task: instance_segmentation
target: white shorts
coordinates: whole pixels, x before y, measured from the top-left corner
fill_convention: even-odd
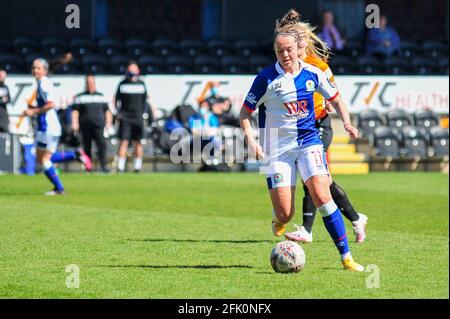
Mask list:
[[[45,150],[54,154],[57,150],[58,145],[60,137],[58,136],[54,136],[46,134],[46,132],[38,131],[36,134],[37,149]]]
[[[269,165],[266,168],[266,176],[269,190],[272,189],[285,186],[296,186],[297,180],[297,170],[305,183],[311,176],[320,175],[329,175],[328,167],[326,159],[326,154],[323,149],[323,145],[312,145],[304,148],[299,147],[288,151],[279,155],[270,161]]]

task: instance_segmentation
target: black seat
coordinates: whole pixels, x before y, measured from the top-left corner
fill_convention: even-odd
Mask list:
[[[416,157],[425,158],[429,155],[427,151],[428,137],[426,131],[424,128],[408,126],[402,129],[401,132],[402,132],[403,146],[402,152],[405,157]]]
[[[362,43],[358,41],[354,41],[350,42],[346,43],[342,51],[342,52],[344,55],[352,58],[356,58],[363,54],[364,49]]]
[[[415,125],[419,127],[423,127],[429,129],[435,126],[439,126],[439,117],[437,114],[430,110],[422,110],[415,113],[414,114],[414,119]]]
[[[36,50],[37,45],[35,40],[27,37],[18,37],[13,40],[13,48],[15,52],[24,55],[30,54],[35,52]]]
[[[259,73],[266,68],[273,64],[273,62],[270,58],[265,55],[257,54],[259,55],[253,55],[249,57],[249,61],[248,61],[250,68],[250,72],[253,73]]]
[[[205,48],[205,47],[204,43],[198,40],[190,39],[184,39],[180,41],[179,46],[180,51],[183,55],[187,55],[193,57],[203,53]]]
[[[430,143],[432,147],[433,152],[433,156],[438,157],[448,157],[449,155],[449,130],[441,127],[433,127],[430,131]]]
[[[153,41],[151,45],[153,53],[159,56],[165,57],[173,54],[176,50],[176,46],[174,42],[168,39],[164,38],[158,38]]]
[[[152,55],[142,55],[138,60],[138,61],[141,71],[142,74],[150,74],[163,73],[165,69],[165,65],[164,60],[160,57],[159,57]]]
[[[21,62],[19,58],[15,55],[9,54],[0,54],[0,68],[1,68],[8,72],[8,73],[17,72],[20,70]]]
[[[102,54],[107,56],[111,56],[120,54],[122,47],[121,43],[117,40],[113,38],[99,38],[97,42],[97,51]]]
[[[53,58],[67,51],[67,42],[59,38],[43,38],[41,42],[41,50],[43,54],[44,55]]]
[[[75,62],[60,65],[54,70],[53,71],[54,74],[75,74],[82,73],[83,71],[83,69],[81,69],[79,64]]]
[[[167,71],[172,74],[182,74],[191,73],[192,71],[191,62],[189,58],[185,56],[181,55],[171,55],[167,57],[166,61]]]
[[[372,134],[376,127],[379,127],[384,125],[385,123],[383,117],[376,111],[371,109],[360,112],[357,116],[357,127],[361,132],[362,137],[368,137]]]
[[[85,38],[75,38],[70,41],[69,46],[70,49],[73,54],[78,57],[81,57],[87,54],[93,53],[93,46],[91,41]]]
[[[125,49],[127,53],[128,54],[136,58],[143,55],[147,54],[149,50],[149,45],[145,40],[137,38],[131,38],[125,42]]]
[[[400,158],[400,142],[398,138],[398,132],[393,128],[384,126],[380,126],[375,128],[373,132],[372,145],[374,147],[375,155],[381,157]]]
[[[407,126],[413,125],[413,121],[411,115],[405,111],[401,109],[395,109],[388,111],[386,114],[387,125],[394,128],[400,129]]]
[[[219,59],[208,55],[199,55],[194,58],[194,69],[196,73],[203,74],[209,74],[218,73],[220,70],[220,64]]]
[[[210,39],[207,43],[207,47],[210,53],[213,55],[221,57],[225,55],[230,54],[231,50],[231,46],[230,45],[226,40],[218,38],[212,38],[214,39]]]
[[[384,64],[385,73],[389,75],[395,75],[408,74],[410,70],[410,66],[408,62],[402,57],[396,56],[390,56],[385,59]]]
[[[422,55],[423,55],[430,58],[435,59],[444,55],[445,55],[446,50],[448,50],[446,45],[441,42],[435,41],[430,41],[432,40],[428,41],[425,41],[422,46]]]
[[[82,69],[84,73],[94,73],[92,74],[105,73],[107,70],[107,61],[104,56],[97,54],[86,54],[82,59]]]
[[[234,44],[234,50],[237,55],[247,57],[257,52],[257,43],[254,41],[247,39],[240,39],[242,40],[237,40]]]
[[[419,50],[419,46],[414,42],[410,41],[401,41],[400,45],[400,49],[403,57],[409,60],[416,56]]]
[[[383,73],[382,72],[383,64],[376,58],[372,56],[366,55],[367,56],[363,56],[359,57],[357,61],[359,74],[360,73],[368,75],[377,74]]]
[[[412,71],[414,74],[421,75],[431,75],[436,74],[436,66],[434,62],[428,58],[422,56],[418,56],[413,58],[411,63]]]
[[[438,64],[438,68],[439,74],[444,74],[449,75],[449,57],[447,56],[441,56],[443,57],[439,58]]]
[[[110,59],[110,68],[109,66],[110,71],[114,74],[125,74],[127,68],[130,61],[130,60],[127,56],[123,55],[112,55]]]
[[[350,57],[342,55],[338,55],[336,56],[332,56],[329,63],[331,69],[333,73],[337,75],[350,74],[354,73],[355,69],[355,65],[354,61]]]
[[[238,74],[247,73],[247,63],[245,59],[243,57],[227,55],[222,57],[221,60],[222,71],[227,74]]]

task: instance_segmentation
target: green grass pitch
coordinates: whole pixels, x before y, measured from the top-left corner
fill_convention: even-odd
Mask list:
[[[314,243],[303,247],[306,254],[306,267],[298,274],[277,274],[272,271],[269,260],[270,251],[278,240],[271,235],[271,208],[264,177],[255,173],[157,173],[153,174],[110,176],[63,174],[62,179],[67,189],[67,196],[47,197],[41,195],[50,187],[44,176],[0,176],[0,298],[449,298],[449,280],[448,175],[436,173],[373,173],[368,175],[336,176],[335,180],[346,189],[356,208],[369,216],[367,241],[361,245],[354,244],[350,224],[346,221],[353,255],[363,265],[375,265],[379,270],[379,288],[367,288],[366,283],[375,273],[352,273],[341,269],[338,255],[318,215],[314,228]],[[79,289],[66,288],[66,265],[79,265]],[[298,188],[296,223],[300,222],[302,190]]]

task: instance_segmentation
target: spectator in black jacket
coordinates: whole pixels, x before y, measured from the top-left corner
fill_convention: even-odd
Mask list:
[[[86,75],[86,90],[75,97],[72,114],[72,127],[74,131],[78,131],[81,133],[83,148],[85,153],[92,158],[92,142],[95,141],[98,152],[98,157],[102,172],[109,172],[106,161],[106,152],[107,144],[104,135],[104,128],[110,129],[112,125],[112,114],[108,107],[108,103],[103,94],[97,91],[96,88],[95,77],[92,75]]]
[[[7,105],[10,101],[10,96],[8,87],[6,86],[4,82],[7,76],[7,72],[1,69],[0,70],[0,132],[8,132],[9,130],[8,125],[9,127],[9,120],[7,110]]]

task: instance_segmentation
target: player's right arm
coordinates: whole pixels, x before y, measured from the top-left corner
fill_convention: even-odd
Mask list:
[[[264,153],[261,146],[257,143],[253,135],[251,124],[252,113],[256,110],[258,106],[262,104],[264,100],[267,88],[267,80],[261,74],[256,77],[240,111],[239,118],[241,128],[243,131],[245,139],[247,143],[250,155],[254,155],[257,160],[264,158]]]

